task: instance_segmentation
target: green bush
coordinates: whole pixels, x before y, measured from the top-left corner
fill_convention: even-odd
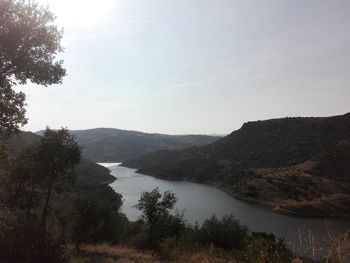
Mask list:
[[[246,243],[248,236],[248,229],[240,224],[232,215],[223,217],[220,221],[215,215],[205,221],[201,227],[197,227],[194,231],[194,237],[195,241],[200,243],[209,245],[213,244],[215,247],[222,248],[226,250],[239,250],[243,249]]]
[[[148,237],[147,228],[143,221],[130,222],[130,221],[125,223],[124,228],[124,242],[140,249],[143,249],[148,247]]]
[[[110,191],[109,187],[104,187],[94,192],[85,192],[80,195],[76,202],[75,207],[76,214],[72,232],[73,242],[78,246],[82,243],[91,242],[95,243],[100,242],[110,242],[115,243],[119,241],[123,238],[123,233],[124,225],[127,220],[125,216],[118,211],[121,205],[121,200],[120,196]]]
[[[247,244],[244,251],[244,261],[248,263],[254,263],[259,260],[263,260],[263,262],[269,262],[280,263],[291,262],[293,258],[291,251],[287,247],[283,240],[280,239],[276,240],[275,236],[271,234],[268,234],[260,232],[254,232],[248,237]]]

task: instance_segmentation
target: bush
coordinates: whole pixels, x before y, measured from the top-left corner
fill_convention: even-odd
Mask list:
[[[131,245],[140,249],[143,249],[148,247],[148,236],[147,229],[145,225],[142,221],[137,221],[135,222],[127,222],[124,226],[124,240],[127,244]]]
[[[195,241],[200,243],[209,245],[212,244],[216,247],[225,249],[226,250],[239,250],[243,249],[246,243],[248,236],[248,231],[246,227],[241,225],[232,215],[223,217],[221,220],[218,220],[216,216],[212,216],[211,218],[206,220],[201,227],[197,227],[194,231],[195,231],[194,236]]]
[[[121,205],[120,196],[114,193],[109,191],[109,188],[102,188],[98,190],[100,191],[81,194],[75,204],[76,210],[76,215],[72,233],[74,242],[78,247],[81,243],[90,242],[96,243],[99,242],[110,242],[115,243],[121,240],[123,236],[123,226],[127,220],[123,214],[119,213],[119,209]]]
[[[262,262],[269,262],[280,263],[291,262],[293,257],[291,251],[287,248],[285,243],[281,239],[276,240],[275,236],[271,234],[268,234],[260,232],[253,232],[248,239],[244,254],[244,258],[245,262],[250,263],[250,262],[254,263],[259,260]]]

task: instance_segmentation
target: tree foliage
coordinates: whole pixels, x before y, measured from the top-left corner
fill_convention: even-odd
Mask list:
[[[54,15],[45,7],[40,6],[33,1],[27,0],[0,0],[0,107],[0,136],[10,135],[26,122],[24,105],[25,95],[21,92],[15,92],[12,88],[13,85],[24,84],[28,81],[45,86],[61,82],[66,73],[62,60],[56,61],[57,52],[64,51],[60,43],[62,36],[62,31],[53,23],[55,19]]]
[[[24,110],[25,102],[25,97],[24,93],[20,92],[16,93],[11,87],[10,84],[5,81],[0,79],[0,135],[7,137],[12,134],[16,132],[20,126],[24,125],[27,121],[25,117],[25,108]]]
[[[65,74],[65,70],[62,66],[63,60],[55,61],[57,53],[63,50],[60,43],[62,36],[62,30],[59,30],[57,26],[53,24],[55,17],[46,7],[39,6],[35,1],[16,0],[0,0],[0,78],[12,84],[25,84],[29,80],[34,83],[44,85],[48,85],[61,82],[62,78]]]
[[[79,194],[79,196],[75,204],[75,218],[73,226],[72,238],[78,248],[81,243],[88,242],[116,242],[120,241],[123,235],[123,226],[127,220],[124,215],[119,212],[120,208],[122,204],[121,195],[115,193],[113,189],[109,187],[103,186],[90,191],[85,191]]]
[[[160,193],[158,187],[150,192],[143,192],[140,198],[136,207],[143,212],[144,216],[148,223],[152,224],[152,223],[156,222],[159,217],[169,213],[169,210],[173,208],[177,201],[177,198],[173,192],[167,191],[162,194]]]
[[[14,161],[12,171],[9,176],[6,183],[7,192],[8,192],[6,203],[10,208],[14,208],[26,211],[26,215],[27,219],[31,215],[32,209],[38,206],[40,202],[41,191],[40,184],[40,178],[36,171],[37,164],[36,161],[36,157],[37,145],[30,145],[24,149],[20,156]]]

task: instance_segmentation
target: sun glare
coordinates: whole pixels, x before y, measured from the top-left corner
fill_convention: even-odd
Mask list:
[[[76,26],[89,26],[97,24],[101,22],[109,15],[115,10],[116,4],[116,0],[98,0],[100,1],[92,0],[39,0],[39,3],[43,5],[48,5],[50,9],[57,17],[57,23],[65,27]]]

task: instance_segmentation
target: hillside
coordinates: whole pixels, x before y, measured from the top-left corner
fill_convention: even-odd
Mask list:
[[[71,133],[76,136],[76,139],[81,146],[83,146],[83,156],[96,162],[120,162],[153,152],[166,149],[182,149],[193,146],[202,146],[213,142],[218,139],[218,137],[202,135],[176,135],[154,134],[108,128],[95,128],[97,129],[79,130],[72,130]],[[38,134],[43,133],[40,130]]]
[[[203,147],[194,147],[183,150],[163,151],[141,157],[124,163],[125,166],[139,169],[139,172],[168,179],[194,181],[212,183],[234,196],[243,199],[261,203],[267,205],[280,212],[300,215],[350,217],[350,113],[341,116],[318,118],[288,118],[244,123],[242,128],[215,142]]]
[[[93,162],[85,158],[83,158],[77,169],[79,174],[78,181],[80,185],[85,186],[110,183],[114,181],[115,177],[111,175],[108,169]],[[21,132],[20,134],[11,138],[9,142],[10,152],[15,155],[17,155],[21,152],[24,147],[30,144],[40,141],[41,137],[39,135],[29,132]]]

